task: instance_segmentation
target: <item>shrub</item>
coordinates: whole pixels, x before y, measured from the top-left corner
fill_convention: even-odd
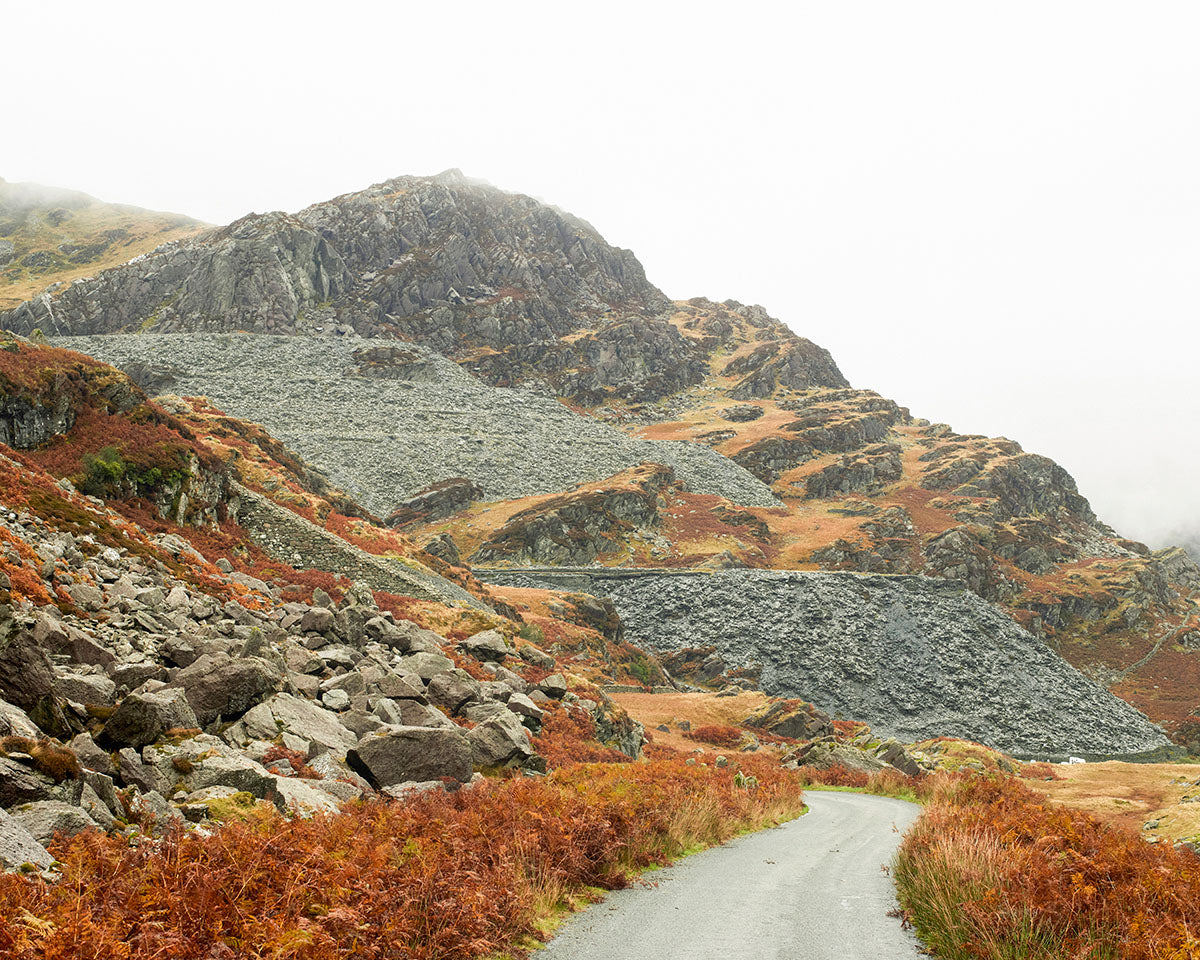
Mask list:
[[[704,725],[684,733],[684,737],[691,740],[723,748],[734,749],[740,746],[743,738],[743,731],[738,727],[719,725]]]
[[[1088,814],[1052,805],[1013,778],[989,775],[961,779],[935,797],[901,847],[894,870],[902,905],[910,922],[936,954],[945,958],[1086,957],[1144,960],[1200,957],[1200,858],[1165,844],[1149,845],[1134,831],[1100,822]]]
[[[59,783],[80,778],[82,774],[82,767],[74,752],[47,739],[38,740],[30,737],[14,736],[0,737],[0,755],[15,753],[25,753],[32,757],[34,768]]]

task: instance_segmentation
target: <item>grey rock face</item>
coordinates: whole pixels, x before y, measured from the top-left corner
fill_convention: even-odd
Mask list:
[[[408,781],[426,781],[448,776],[464,783],[470,780],[472,773],[472,749],[465,733],[456,727],[452,729],[403,726],[391,726],[366,736],[346,755],[349,765],[378,788]]]
[[[1085,677],[1005,614],[956,583],[922,577],[741,570],[679,575],[637,571],[591,572],[486,573],[488,580],[516,585],[550,585],[608,596],[618,608],[629,642],[658,650],[711,645],[731,665],[762,665],[761,686],[767,693],[810,700],[829,712],[868,722],[877,730],[906,742],[942,735],[964,737],[1021,755],[1111,755],[1152,750],[1167,744],[1165,734],[1137,711]]]
[[[281,681],[279,670],[272,664],[258,657],[233,658],[227,655],[205,655],[180,672],[173,684],[182,688],[201,726],[207,726],[219,717],[229,720],[236,719],[252,707],[278,691]]]
[[[103,731],[104,740],[114,743],[139,747],[155,742],[166,730],[176,728],[195,728],[199,726],[199,722],[182,689],[170,689],[147,693],[133,693],[126,697],[105,724]]]
[[[315,752],[331,752],[340,757],[356,742],[356,738],[341,722],[336,714],[312,702],[283,692],[248,711],[241,721],[251,737],[263,740],[272,740],[282,732],[289,733],[308,742],[316,748]]]
[[[44,843],[53,838],[55,834],[73,835],[89,828],[97,828],[97,823],[80,807],[59,801],[47,800],[17,806],[11,812],[12,819],[22,826],[36,840]]]
[[[470,742],[474,765],[484,767],[495,767],[513,763],[520,764],[533,755],[533,750],[527,733],[520,720],[515,714],[506,711],[483,721],[467,733],[467,738]]]
[[[490,629],[475,634],[462,641],[459,645],[462,650],[478,660],[502,663],[511,652],[498,630]]]
[[[53,864],[53,858],[24,825],[0,807],[0,869],[18,869],[27,863],[42,870]]]
[[[648,461],[667,464],[690,491],[722,496],[746,505],[773,506],[779,503],[767,485],[740,466],[701,444],[636,439],[598,420],[578,416],[553,399],[522,389],[500,389],[486,385],[443,357],[414,346],[427,365],[430,374],[418,383],[362,376],[354,353],[390,343],[353,338],[162,335],[71,338],[60,343],[122,368],[153,359],[169,359],[182,371],[171,389],[183,395],[205,395],[230,414],[259,422],[375,514],[387,515],[398,502],[427,488],[431,480],[464,477],[481,487],[484,499],[497,500],[561,491],[575,484],[597,481]]]

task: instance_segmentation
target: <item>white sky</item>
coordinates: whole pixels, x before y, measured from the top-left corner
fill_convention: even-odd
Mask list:
[[[1200,7],[1192,3],[1017,2],[627,3],[210,3],[32,4],[0,0],[5,115],[0,176],[81,189],[100,197],[225,222],[252,210],[292,209],[396,175],[450,168],[551,201],[589,220],[612,242],[635,250],[652,280],[670,295],[760,302],[799,333],[829,348],[850,380],[965,432],[1006,435],[1068,467],[1102,516],[1128,535],[1156,542],[1175,529],[1200,530],[1200,385],[1196,377],[1200,180]]]

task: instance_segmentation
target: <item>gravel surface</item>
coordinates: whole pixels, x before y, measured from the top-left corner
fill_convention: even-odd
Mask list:
[[[739,504],[768,506],[779,504],[770,489],[738,464],[699,444],[636,439],[603,422],[575,414],[556,400],[524,390],[495,388],[479,381],[450,360],[415,345],[350,337],[322,338],[224,334],[148,334],[59,338],[54,343],[89,354],[139,376],[137,368],[153,368],[152,392],[207,396],[228,414],[260,423],[375,513],[387,514],[397,502],[442,479],[465,476],[479,484],[490,501],[561,491],[579,483],[600,480],[645,461],[669,464],[691,491],[724,496]],[[352,353],[373,346],[407,348],[420,357],[410,380],[361,376]]]
[[[915,821],[920,808],[900,800],[848,793],[808,792],[809,814],[776,829],[763,831],[684,859],[674,867],[645,875],[655,886],[637,886],[614,893],[566,923],[544,951],[538,951],[539,960],[722,960],[908,960],[923,957],[918,940],[887,913],[896,906],[892,883],[882,867],[890,862],[904,831]]]

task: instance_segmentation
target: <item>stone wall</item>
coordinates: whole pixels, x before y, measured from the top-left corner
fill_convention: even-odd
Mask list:
[[[490,607],[460,586],[435,574],[407,567],[399,562],[362,551],[333,534],[245,487],[238,490],[240,501],[238,521],[258,545],[276,559],[299,566],[313,567],[365,582],[374,589],[462,607],[491,611]]]

